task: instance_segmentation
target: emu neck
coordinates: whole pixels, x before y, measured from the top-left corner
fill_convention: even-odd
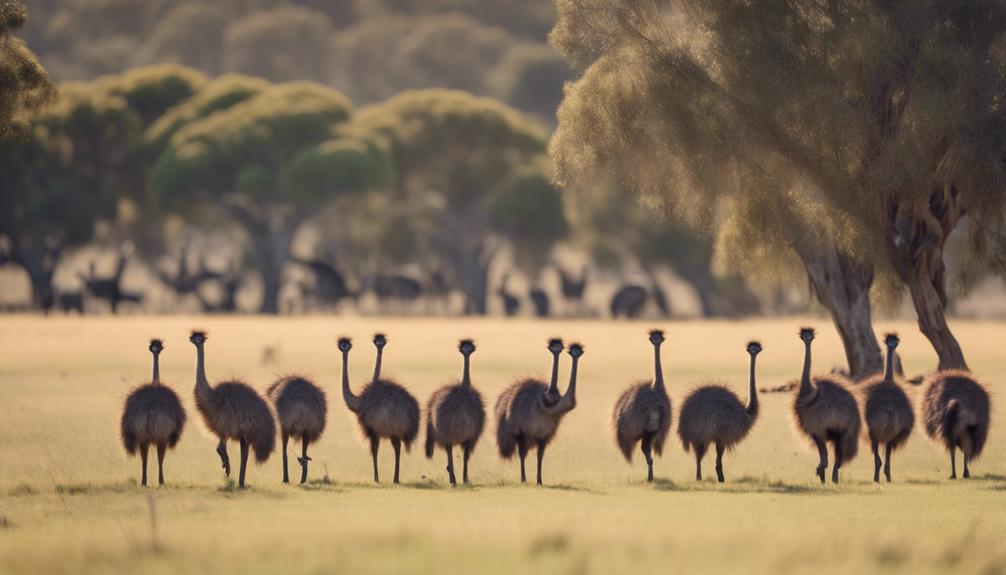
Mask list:
[[[470,358],[469,354],[465,354],[463,360],[463,374],[461,382],[465,386],[471,386],[470,369]]]
[[[652,387],[657,390],[664,390],[665,386],[662,369],[661,360],[660,345],[655,343],[654,348],[655,360],[654,358],[655,372]]]
[[[558,375],[559,353],[553,353],[553,361],[551,377],[549,386],[548,390],[551,392],[558,393],[557,383]]]
[[[810,372],[811,368],[811,342],[805,342],[805,355],[803,369],[800,383],[799,392],[800,395],[806,395],[812,392]]]
[[[884,381],[889,382],[894,382],[893,371],[893,360],[895,352],[894,347],[888,347],[886,360],[885,373]]]
[[[351,411],[356,412],[359,407],[359,398],[353,394],[350,387],[348,369],[348,353],[343,351],[342,366],[342,389],[344,400],[347,406]]]
[[[579,358],[575,356],[572,360],[572,364],[569,384],[565,393],[562,399],[565,404],[565,409],[571,409],[575,406],[576,396],[576,384],[578,364]]]
[[[750,362],[749,387],[749,397],[746,411],[751,417],[755,417],[758,413],[758,399],[756,387],[756,355],[752,354]]]
[[[205,356],[203,344],[197,345],[196,385],[196,394],[201,397],[205,397],[212,393],[213,390],[209,384],[205,371]]]
[[[152,380],[151,380],[154,385],[158,385],[160,383],[159,372],[159,354],[154,352],[153,357],[153,363]]]
[[[383,347],[378,347],[373,378],[373,381],[377,381],[380,377],[382,362]]]

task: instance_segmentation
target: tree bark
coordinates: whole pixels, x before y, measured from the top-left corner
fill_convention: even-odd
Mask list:
[[[829,311],[845,347],[850,376],[857,380],[882,371],[883,362],[880,348],[873,330],[869,294],[874,278],[872,267],[854,261],[846,255],[839,253],[834,245],[825,245],[815,250],[806,245],[796,245],[796,250],[805,267],[816,297]]]
[[[920,329],[930,342],[939,357],[938,369],[969,369],[963,353],[946,320],[948,301],[946,289],[946,274],[943,249],[948,237],[953,231],[963,213],[958,202],[956,190],[951,186],[934,186],[925,205],[918,202],[904,202],[898,206],[893,219],[893,238],[897,272],[908,288],[915,308]]]

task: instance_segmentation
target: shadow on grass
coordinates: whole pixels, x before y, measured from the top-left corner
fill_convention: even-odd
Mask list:
[[[652,483],[653,488],[660,491],[689,492],[757,493],[794,494],[831,494],[836,492],[825,488],[802,484],[787,483],[782,481],[762,479],[749,477],[742,477],[734,481],[721,484],[717,482],[708,480],[684,483],[677,483],[669,479],[657,478]]]
[[[55,493],[59,495],[82,495],[132,492],[142,487],[134,480],[117,482],[103,483],[78,482],[70,483],[60,483],[55,485]]]

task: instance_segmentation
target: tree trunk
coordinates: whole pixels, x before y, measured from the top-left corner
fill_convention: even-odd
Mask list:
[[[251,241],[263,290],[259,312],[265,314],[279,314],[279,294],[282,287],[282,275],[283,267],[290,257],[290,249],[294,236],[307,215],[306,211],[297,211],[287,214],[281,214],[269,209],[253,206],[239,198],[230,198],[224,202],[229,212],[245,229]]]
[[[483,262],[479,254],[470,254],[468,261],[464,262],[461,276],[464,282],[465,303],[463,312],[467,315],[486,315],[488,311],[488,287],[491,256],[488,261]]]
[[[929,195],[928,202],[903,203],[899,205],[892,223],[897,273],[908,287],[917,315],[920,330],[929,340],[939,358],[939,369],[968,369],[962,350],[946,320],[948,300],[946,289],[946,274],[943,249],[948,237],[954,230],[962,214],[957,198],[956,190],[949,186],[934,186]]]
[[[56,267],[62,251],[62,244],[56,240],[33,240],[13,244],[9,259],[24,269],[28,276],[31,284],[32,298],[32,307],[47,313],[53,306],[55,298],[52,282]]]
[[[873,330],[869,294],[874,278],[872,267],[855,262],[848,257],[839,253],[833,245],[822,246],[819,250],[810,249],[804,245],[795,247],[805,267],[817,299],[827,308],[842,339],[846,354],[850,375],[857,380],[882,371],[883,361],[880,348]]]

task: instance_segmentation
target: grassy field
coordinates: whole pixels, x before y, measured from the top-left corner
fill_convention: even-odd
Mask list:
[[[1006,573],[1006,430],[995,421],[986,453],[970,481],[950,482],[948,457],[917,432],[894,460],[894,485],[874,485],[867,447],[843,471],[843,485],[818,485],[814,472],[817,454],[792,432],[789,394],[765,394],[761,418],[745,443],[724,459],[728,483],[693,482],[693,462],[674,439],[656,464],[657,482],[648,486],[640,457],[630,466],[616,453],[609,416],[617,394],[629,381],[651,376],[651,354],[643,323],[561,322],[443,319],[311,318],[66,318],[3,317],[0,326],[0,573],[412,573],[429,571],[467,573],[743,572],[748,573],[947,572]],[[359,389],[372,366],[373,350],[366,342],[376,328],[390,334],[384,369],[412,388],[422,404],[434,388],[458,376],[461,358],[453,348],[460,335],[478,339],[473,378],[491,406],[500,390],[519,375],[544,375],[549,367],[544,339],[553,334],[585,342],[577,409],[566,418],[545,459],[545,488],[518,485],[518,464],[499,460],[490,431],[472,458],[472,487],[452,489],[447,485],[443,454],[426,461],[418,445],[403,458],[401,486],[371,484],[369,453],[340,397],[335,336],[348,333],[358,341],[351,358],[352,384]],[[192,402],[194,348],[186,341],[189,327],[208,328],[207,363],[210,380],[239,375],[261,391],[282,372],[308,373],[329,390],[330,415],[327,433],[313,450],[313,482],[304,487],[280,485],[280,457],[249,469],[251,489],[239,493],[224,481],[212,439],[203,428]],[[702,379],[725,378],[744,398],[747,338],[759,337],[766,347],[759,360],[760,386],[778,386],[797,375],[803,350],[796,335],[797,319],[748,322],[669,323],[663,363],[675,409],[686,392]],[[126,459],[116,435],[121,403],[129,389],[149,376],[148,337],[165,338],[161,374],[181,392],[191,419],[178,449],[166,459],[167,488],[139,488],[137,459]],[[1006,387],[1005,324],[960,322],[955,325],[972,367],[998,396]],[[883,323],[878,330],[899,329],[906,368],[913,375],[934,364],[932,352],[910,323]],[[838,337],[825,321],[811,320],[821,331],[815,347],[816,369],[823,372],[843,362]],[[381,455],[382,477],[391,478],[391,449],[384,443]],[[275,362],[262,365],[265,348],[272,348]]]

